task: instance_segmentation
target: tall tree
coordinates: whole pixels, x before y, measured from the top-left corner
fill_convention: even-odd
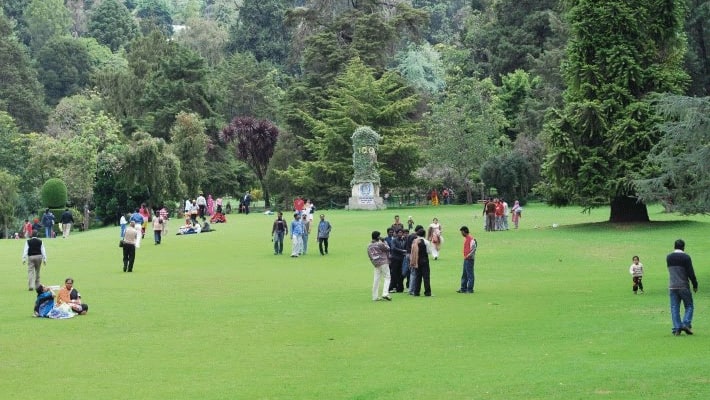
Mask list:
[[[283,1],[275,0],[263,0],[259,1],[247,1],[239,8],[238,23],[231,26],[228,48],[231,52],[251,52],[260,61],[268,60],[276,64],[283,64],[288,54],[290,35],[288,27],[284,23],[284,18],[288,7]]]
[[[72,24],[72,20],[69,11],[65,6],[63,0],[32,0],[28,5],[24,13],[25,20],[26,20],[30,37],[30,46],[33,53],[45,46],[49,40],[56,37],[69,36]]]
[[[663,135],[659,142],[654,145],[647,159],[647,167],[652,171],[651,178],[636,180],[637,189],[641,198],[646,201],[660,201],[666,204],[667,209],[687,214],[710,214],[710,130],[710,97],[696,98],[669,95],[660,99],[657,105],[658,110],[665,120],[659,127]]]
[[[689,48],[686,59],[686,67],[692,79],[692,83],[688,89],[689,95],[700,96],[706,96],[710,95],[710,1],[706,0],[687,0],[688,11],[686,14],[686,30],[688,38]]]
[[[151,137],[148,133],[138,131],[133,134],[128,151],[125,155],[120,171],[120,182],[127,187],[138,189],[138,193],[142,193],[141,200],[153,205],[162,204],[168,200],[180,199],[185,193],[185,187],[180,178],[180,161],[170,150],[164,139]]]
[[[13,34],[10,22],[4,15],[0,13],[0,83],[0,111],[5,111],[14,118],[15,122],[22,132],[34,131],[40,131],[46,122],[47,112],[44,103],[44,89],[38,80],[36,71],[32,66],[32,62],[24,46],[17,40]]]
[[[205,133],[205,124],[197,114],[181,112],[176,117],[176,121],[171,130],[171,140],[173,152],[180,161],[180,176],[182,181],[186,187],[187,193],[194,194],[203,189],[202,185],[207,176],[205,171],[206,155],[210,141],[208,137]]]
[[[574,0],[568,16],[571,26],[571,38],[568,44],[568,60],[564,71],[568,88],[565,93],[565,107],[547,126],[549,152],[545,168],[549,183],[547,197],[554,204],[580,204],[586,209],[611,204],[610,221],[649,221],[646,205],[638,201],[633,186],[633,172],[641,169],[651,146],[660,136],[653,126],[658,119],[648,100],[653,92],[681,92],[688,79],[682,68],[685,45],[682,30],[682,2],[678,0],[620,0],[614,1]]]
[[[220,138],[226,143],[234,143],[235,145],[237,158],[244,161],[252,170],[261,184],[265,201],[265,207],[271,207],[269,189],[265,184],[265,180],[270,160],[273,155],[276,144],[280,133],[278,128],[271,122],[267,120],[257,120],[251,117],[235,117],[230,124],[221,131]]]
[[[267,119],[273,121],[279,121],[280,115],[281,102],[284,96],[283,91],[279,86],[283,76],[270,62],[258,62],[252,54],[248,53],[235,53],[219,65],[210,77],[210,91],[215,94],[216,111],[227,118],[237,115],[248,115],[260,119]]]
[[[86,47],[79,40],[69,37],[51,38],[47,43],[37,54],[39,77],[45,88],[47,104],[56,105],[60,99],[77,93],[88,86],[92,68],[90,56]]]
[[[138,27],[129,11],[122,2],[115,0],[103,0],[91,13],[88,25],[88,35],[94,38],[100,43],[107,46],[114,52],[125,46],[133,40],[138,34]]]
[[[173,25],[172,17],[169,10],[164,2],[155,0],[144,0],[137,8],[136,17],[138,17],[140,29],[143,35],[147,35],[156,30],[160,32],[168,38],[172,36],[173,32],[172,23]]]
[[[1,237],[9,238],[10,234],[10,230],[17,225],[15,219],[15,210],[19,203],[18,186],[18,177],[8,173],[5,169],[0,169],[0,228],[2,229],[2,233]]]
[[[415,120],[415,115],[420,99],[398,73],[389,71],[377,78],[373,69],[368,67],[358,58],[354,58],[346,67],[345,71],[337,78],[335,86],[328,91],[328,98],[319,113],[311,114],[298,109],[313,137],[299,137],[308,153],[306,159],[289,168],[281,178],[290,181],[299,192],[326,204],[332,200],[342,202],[346,200],[351,188],[350,183],[352,175],[352,134],[359,126],[369,126],[381,135],[383,140],[378,153],[378,162],[384,167],[380,169],[382,187],[394,188],[411,185],[414,179],[412,174],[420,160],[418,139],[419,125]]]
[[[510,143],[504,138],[503,130],[507,123],[497,94],[498,88],[488,78],[483,81],[473,78],[451,80],[447,91],[436,101],[432,103],[430,112],[426,115],[424,124],[427,132],[428,142],[426,157],[428,161],[427,170],[434,171],[439,174],[446,183],[463,188],[466,194],[466,201],[470,204],[473,200],[473,184],[479,180],[478,172],[486,161],[509,147],[500,143]]]
[[[208,91],[207,70],[204,60],[196,53],[174,42],[170,42],[167,56],[160,62],[156,71],[150,75],[140,100],[143,113],[141,117],[143,127],[154,136],[165,138],[170,138],[170,129],[174,124],[176,115],[182,111],[197,113],[201,118],[206,119],[209,127],[216,130],[213,119],[216,115],[213,109],[213,101]]]

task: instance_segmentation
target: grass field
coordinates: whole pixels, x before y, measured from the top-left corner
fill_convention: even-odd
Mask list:
[[[174,236],[179,221],[173,219],[162,245],[154,246],[148,234],[137,254],[134,273],[123,273],[117,227],[72,234],[69,239],[45,240],[49,261],[42,269],[42,282],[59,285],[70,275],[90,307],[89,315],[58,321],[30,317],[35,294],[26,290],[26,268],[19,263],[24,241],[0,241],[0,289],[4,306],[0,310],[0,392],[6,400],[54,396],[77,399],[406,399],[707,399],[710,395],[709,229],[710,217],[681,217],[650,208],[652,224],[606,224],[607,208],[583,215],[578,208],[556,209],[534,204],[526,206],[519,231],[484,233],[480,206],[449,206],[390,210],[374,212],[323,211],[333,226],[329,256],[319,256],[314,234],[309,239],[309,254],[302,257],[274,256],[269,234],[274,216],[233,214],[211,234]],[[395,294],[392,302],[374,302],[369,298],[373,271],[364,252],[372,229],[384,231],[396,213],[425,225],[438,216],[444,230],[445,241],[439,261],[432,261],[432,299]],[[678,237],[685,239],[699,279],[693,336],[671,336],[665,257]],[[461,225],[468,225],[479,242],[476,264],[475,295],[456,294],[461,274]],[[628,268],[635,254],[645,266],[645,294],[633,296]]]

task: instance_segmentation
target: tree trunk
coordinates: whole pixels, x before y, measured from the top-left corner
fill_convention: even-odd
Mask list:
[[[265,209],[270,209],[271,207],[270,198],[270,194],[263,182],[259,182],[261,183],[262,191],[263,196],[265,204]]]
[[[644,203],[639,201],[635,198],[626,196],[619,196],[611,200],[611,209],[609,222],[649,222],[650,220],[648,214],[647,207]]]

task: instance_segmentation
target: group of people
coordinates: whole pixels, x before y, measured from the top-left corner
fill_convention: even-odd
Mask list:
[[[485,218],[485,222],[484,227],[485,231],[495,231],[508,230],[509,228],[508,218],[511,217],[515,229],[518,229],[520,219],[522,216],[522,207],[518,200],[515,200],[513,207],[511,209],[507,202],[502,198],[489,198],[484,202],[483,215]]]
[[[437,259],[443,238],[441,225],[435,217],[426,231],[422,225],[415,226],[413,232],[403,226],[397,214],[394,222],[387,230],[387,236],[383,238],[379,231],[372,231],[371,236],[371,241],[367,248],[367,254],[374,268],[374,274],[372,290],[372,301],[384,300],[391,301],[390,293],[402,293],[406,290],[408,294],[415,297],[421,295],[423,285],[423,293],[425,297],[432,296],[430,277],[431,273],[429,255]],[[463,268],[460,286],[457,293],[473,293],[474,279],[474,262],[477,242],[471,235],[468,227],[462,226],[459,231],[464,238],[463,263]],[[411,215],[408,220],[413,221]]]
[[[64,288],[47,286],[42,284],[40,275],[42,265],[46,265],[47,261],[47,254],[45,246],[42,240],[38,238],[35,230],[32,237],[26,241],[23,249],[22,258],[23,265],[27,264],[28,280],[28,291],[36,291],[37,295],[35,302],[34,315],[38,317],[63,318],[68,318],[78,314],[84,315],[88,310],[88,306],[81,301],[81,296],[77,290],[73,288],[74,279],[70,278],[66,278]],[[58,293],[54,294],[54,289],[58,289]]]
[[[68,238],[70,234],[74,220],[73,214],[68,207],[61,214],[58,223],[53,212],[48,208],[46,208],[40,219],[35,217],[31,223],[29,219],[25,219],[21,229],[22,235],[16,232],[13,236],[17,239],[23,238],[28,239],[35,235],[39,236],[39,232],[44,228],[44,238],[56,238],[56,234],[54,230],[54,225],[59,223],[63,238]]]
[[[313,217],[315,209],[310,200],[300,209],[295,209],[293,219],[290,224],[290,230],[289,226],[283,218],[283,212],[277,212],[277,217],[272,226],[272,230],[271,234],[274,250],[274,255],[279,255],[283,254],[283,247],[284,237],[290,233],[292,241],[292,246],[291,257],[298,257],[307,254],[309,237],[314,226]],[[324,214],[320,214],[320,219],[316,226],[318,247],[321,255],[328,255],[329,238],[332,226],[328,220],[326,220]],[[304,206],[309,203],[308,209]]]
[[[89,309],[88,305],[82,302],[81,294],[73,286],[74,281],[72,277],[68,277],[61,288],[39,284],[36,289],[37,295],[34,306],[33,315],[39,317],[57,319],[63,319],[70,318],[77,315],[86,315]]]

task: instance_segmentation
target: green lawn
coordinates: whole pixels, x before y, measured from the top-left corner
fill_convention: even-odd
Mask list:
[[[539,205],[527,205],[518,231],[484,233],[480,206],[447,206],[388,210],[376,212],[323,211],[333,226],[329,256],[319,256],[314,234],[309,240],[309,255],[295,259],[273,255],[270,233],[273,216],[232,214],[210,234],[174,236],[178,220],[170,221],[171,232],[158,247],[148,235],[137,253],[135,272],[123,274],[117,227],[72,234],[71,238],[45,241],[50,263],[41,270],[44,284],[58,284],[71,275],[90,308],[88,315],[60,321],[31,318],[34,294],[26,290],[26,268],[19,262],[24,241],[0,241],[0,289],[5,306],[0,309],[0,392],[5,399],[64,396],[79,399],[527,399],[707,399],[710,394],[710,312],[708,308],[709,218],[662,214],[660,207],[651,208],[651,225],[607,225],[608,208],[582,214],[579,208],[554,209]],[[446,238],[439,261],[432,261],[432,299],[395,294],[392,302],[371,302],[372,269],[364,251],[372,229],[385,230],[396,214],[426,225],[438,216]],[[693,336],[671,336],[665,257],[678,237],[685,239],[699,278]],[[461,238],[457,228],[467,224],[479,242],[474,296],[457,294],[461,272]],[[644,295],[633,296],[628,268],[633,255],[639,255],[646,271]]]

